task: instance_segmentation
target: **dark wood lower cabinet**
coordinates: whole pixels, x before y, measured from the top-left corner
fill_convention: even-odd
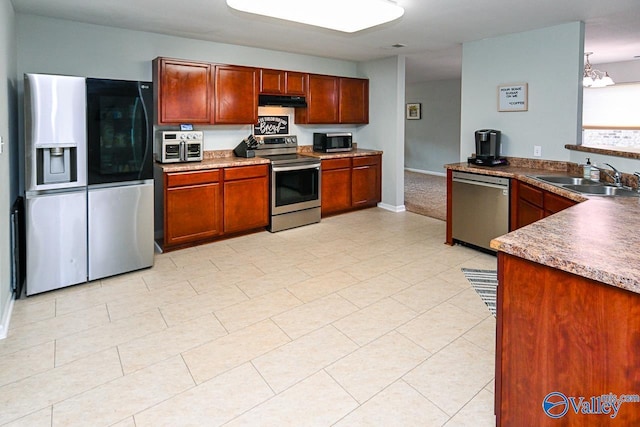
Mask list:
[[[375,205],[381,201],[381,160],[380,156],[365,156],[353,158],[352,183],[352,207],[362,207]]]
[[[327,215],[348,210],[351,208],[351,175],[352,171],[350,158],[337,159],[323,160],[322,165],[321,209],[322,215]]]
[[[576,204],[576,202],[561,196],[516,180],[512,180],[513,184],[512,195],[512,209],[515,208],[515,212],[512,216],[512,230],[523,227]]]
[[[262,227],[266,227],[269,223],[269,194],[268,165],[258,165],[225,169],[224,192],[224,233],[233,233],[246,231]]]
[[[162,174],[164,189],[161,193],[163,214],[158,216],[163,222],[163,239],[159,242],[164,250],[177,249],[214,240],[230,234],[235,234],[262,228],[269,224],[269,213],[268,164],[250,166],[198,171],[167,173]]]
[[[496,390],[495,401],[498,426],[640,426],[640,402],[622,402],[615,415],[611,406],[602,406],[603,401],[613,396],[631,395],[635,399],[640,392],[640,295],[632,292],[499,252],[498,257],[499,281],[497,307]]]
[[[163,250],[173,250],[259,229],[269,225],[270,198],[269,183],[269,164],[260,164],[208,170],[163,173],[161,167],[156,167],[156,195],[157,207],[156,224],[161,224],[162,238],[156,236]],[[322,160],[321,209],[323,216],[376,205],[381,199],[381,155],[372,155]]]
[[[202,172],[187,172],[166,174],[166,187],[164,199],[165,203],[165,209],[164,242],[165,246],[173,246],[206,239],[218,236],[222,233],[222,186],[219,180],[220,170]]]
[[[322,215],[324,216],[356,209],[375,206],[381,201],[381,155],[374,155],[322,160]]]

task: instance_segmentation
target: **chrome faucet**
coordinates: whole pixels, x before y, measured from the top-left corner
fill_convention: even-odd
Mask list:
[[[620,172],[614,167],[611,165],[607,163],[604,164],[608,166],[614,171],[613,175],[606,171],[607,170],[601,170],[614,181],[614,185],[617,187],[622,187],[622,182],[621,180],[622,176]]]

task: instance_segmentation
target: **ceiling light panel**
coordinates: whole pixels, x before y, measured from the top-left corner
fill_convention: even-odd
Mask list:
[[[359,31],[398,19],[404,14],[404,9],[396,4],[386,0],[309,0],[305,1],[297,0],[226,0],[228,7],[241,11],[291,21],[330,29],[350,33]]]

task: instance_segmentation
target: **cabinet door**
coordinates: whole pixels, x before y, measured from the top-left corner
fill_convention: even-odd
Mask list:
[[[268,165],[231,168],[225,169],[224,198],[224,232],[229,233],[255,229],[267,226],[269,222],[269,190]]]
[[[517,207],[517,221],[516,228],[520,228],[542,219],[544,216],[544,211],[541,207],[536,206],[521,198],[518,200]]]
[[[285,72],[280,70],[260,69],[260,87],[259,92],[265,94],[284,94],[286,89],[286,79]]]
[[[289,95],[293,95],[306,96],[306,73],[292,72],[287,71],[285,76],[286,78],[286,88],[285,92]]]
[[[351,208],[351,163],[350,159],[338,159],[334,160],[322,160],[321,209],[322,215],[326,215],[347,210]]]
[[[311,74],[308,77],[307,108],[300,108],[296,109],[296,122],[310,124],[333,124],[338,123],[338,78],[333,76],[315,75]]]
[[[220,65],[215,66],[215,80],[214,115],[212,122],[218,124],[253,124],[257,123],[258,99],[258,69],[247,67]]]
[[[380,156],[367,156],[365,157],[356,157],[353,159],[352,180],[352,207],[359,207],[373,205],[377,204],[381,199],[381,167]]]
[[[369,81],[366,79],[344,78],[339,78],[339,122],[347,124],[366,124],[369,120],[369,105],[368,101],[369,95]]]
[[[545,192],[544,197],[544,201],[545,217],[561,211],[576,204],[576,202],[566,198],[549,192]]]
[[[165,244],[170,245],[182,244],[217,236],[222,233],[222,195],[220,182],[214,183],[168,188],[165,195]]]
[[[210,119],[210,64],[190,62],[161,58],[157,58],[154,62],[154,88],[157,98],[156,103],[158,110],[156,116],[159,124],[182,123],[208,123]]]

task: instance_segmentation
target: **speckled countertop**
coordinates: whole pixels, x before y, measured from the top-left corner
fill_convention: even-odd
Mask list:
[[[197,162],[173,163],[168,163],[164,164],[156,162],[155,165],[164,172],[177,172],[194,171],[230,167],[258,165],[259,164],[267,164],[271,163],[268,159],[256,157],[252,158],[235,157],[232,150],[219,150],[217,151],[205,151],[203,154],[204,160]]]
[[[310,149],[305,149],[299,150],[300,154],[301,154],[322,159],[327,159],[346,158],[360,156],[370,156],[383,154],[383,152],[376,150],[355,148],[351,151],[347,152],[323,153],[319,152],[314,152]],[[311,147],[309,146],[303,146],[306,147]]]
[[[534,175],[578,175],[568,173],[556,164],[552,165],[552,169],[511,166],[491,168],[470,166],[465,163],[445,165],[446,169],[514,178],[553,192],[579,202],[583,202],[534,223],[492,240],[491,247],[508,254],[634,292],[640,294],[640,202],[640,198],[630,197],[613,197],[585,196],[542,182],[530,177]]]
[[[203,152],[203,160],[199,162],[169,163],[164,164],[156,162],[155,165],[164,172],[180,172],[232,167],[257,165],[271,163],[268,159],[258,157],[248,158],[244,158],[235,156],[232,150],[214,150]],[[298,154],[327,160],[330,159],[383,154],[383,151],[356,148],[349,152],[327,153],[323,153],[313,152],[311,146],[302,146],[298,147]]]

